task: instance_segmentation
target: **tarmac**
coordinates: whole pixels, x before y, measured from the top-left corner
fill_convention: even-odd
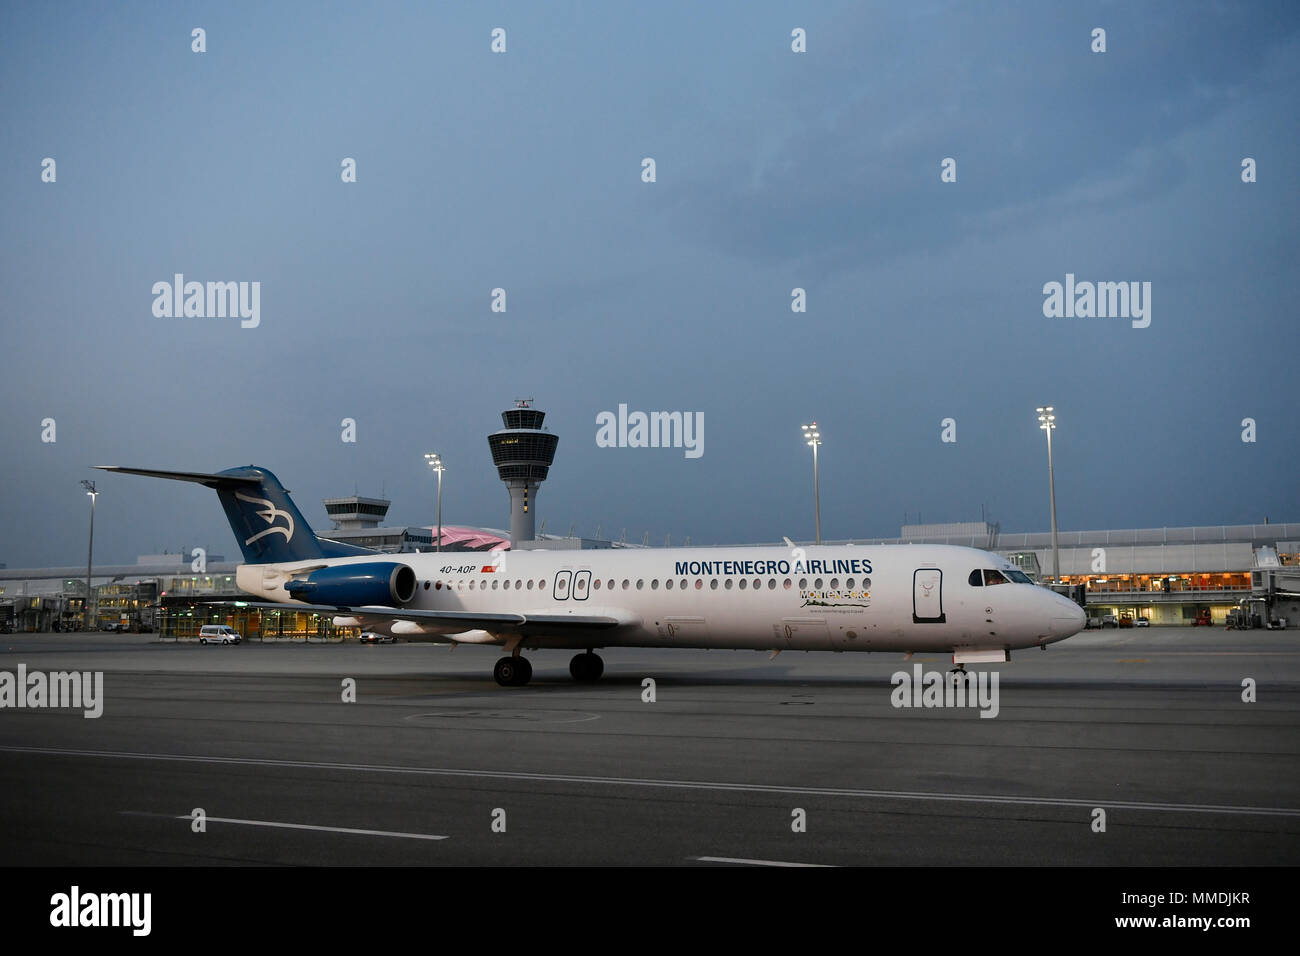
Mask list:
[[[1047,649],[1016,652],[1008,664],[968,668],[998,678],[996,716],[981,717],[979,707],[898,707],[893,674],[948,670],[949,661],[938,655],[787,653],[614,648],[603,651],[605,677],[594,685],[570,680],[567,651],[532,651],[533,681],[524,688],[501,688],[491,678],[497,649],[416,644],[246,644],[228,647],[159,641],[151,635],[45,634],[0,637],[0,673],[102,672],[102,716],[87,719],[82,708],[19,707],[0,701],[0,865],[774,865],[1293,866],[1300,862],[1300,645],[1296,632],[1230,632],[1215,628],[1152,628],[1084,633]]]

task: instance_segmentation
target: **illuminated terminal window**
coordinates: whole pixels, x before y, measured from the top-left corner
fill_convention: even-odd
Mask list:
[[[1192,573],[1149,574],[1103,574],[1063,576],[1063,582],[1071,584],[1085,584],[1090,593],[1166,593],[1221,591],[1250,591],[1250,572],[1230,572],[1208,573],[1196,572]]]

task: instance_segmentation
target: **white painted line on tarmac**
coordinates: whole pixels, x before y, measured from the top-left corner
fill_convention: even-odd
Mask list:
[[[746,865],[799,868],[827,868],[833,865],[824,864],[778,861],[707,856],[689,858],[700,862],[721,863]]]
[[[208,815],[203,818],[208,823],[222,823],[236,825],[302,830],[360,835],[426,840],[444,840],[450,838],[445,835],[439,835],[338,827],[281,822],[217,817]],[[151,813],[144,811],[118,811],[122,815],[145,816],[157,816],[169,819],[192,822],[194,818],[189,814],[176,815]]]
[[[1053,797],[814,787],[564,774],[394,766],[274,759],[26,747],[0,744],[0,753],[8,753],[91,758],[336,771],[383,774],[452,777],[669,789],[698,790],[789,795],[805,795],[912,801],[936,801],[992,804],[1145,810],[1171,812],[1300,818],[1300,808],[1288,808],[1143,802],[1102,799],[1089,800]]]

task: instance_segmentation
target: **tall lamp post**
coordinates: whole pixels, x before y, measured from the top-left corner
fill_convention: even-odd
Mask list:
[[[425,457],[428,464],[437,474],[437,532],[436,551],[441,552],[441,531],[442,527],[441,514],[442,476],[445,469],[439,455],[434,453],[427,453]]]
[[[1060,579],[1058,531],[1054,487],[1054,474],[1052,452],[1052,432],[1056,426],[1053,406],[1037,407],[1039,427],[1046,432],[1047,440],[1051,518],[1051,523],[1053,558],[1053,582],[1059,585]]]
[[[82,479],[81,484],[91,499],[90,526],[88,550],[86,582],[86,593],[83,606],[83,622],[86,630],[90,631],[91,625],[90,603],[91,595],[91,580],[93,549],[93,533],[95,505],[98,492],[93,481]]]
[[[822,442],[816,421],[801,426],[803,437],[808,445],[812,447],[813,451],[814,481],[815,524],[816,530],[816,544],[821,545],[821,539],[819,489],[818,454],[818,448]]]

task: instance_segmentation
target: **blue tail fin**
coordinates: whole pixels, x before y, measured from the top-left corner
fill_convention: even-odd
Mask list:
[[[318,539],[274,474],[266,469],[250,465],[213,474],[128,468],[115,466],[95,466],[103,470],[199,483],[216,490],[246,562],[251,564],[284,563],[340,556],[344,554],[363,554],[369,551]]]
[[[279,563],[321,558],[324,554],[314,533],[274,474],[265,469],[249,466],[220,472],[223,476],[254,479],[256,483],[220,486],[216,489],[232,529],[240,544],[246,563]]]

